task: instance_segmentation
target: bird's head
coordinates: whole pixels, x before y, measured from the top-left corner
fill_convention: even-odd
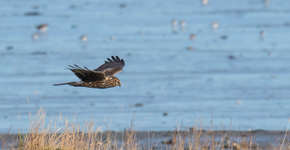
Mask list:
[[[121,87],[121,82],[117,77],[113,77],[115,81],[116,85],[114,86],[118,86]]]
[[[117,84],[120,88],[121,86],[121,81],[119,80],[117,80]]]

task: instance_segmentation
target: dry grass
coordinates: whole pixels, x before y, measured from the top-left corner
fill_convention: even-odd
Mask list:
[[[245,150],[264,149],[290,149],[289,143],[285,142],[285,138],[281,141],[274,145],[264,145],[263,147],[256,144],[254,136],[232,135],[229,128],[226,132],[222,128],[219,130],[214,129],[212,125],[207,131],[203,126],[202,119],[197,119],[195,126],[185,131],[180,131],[178,127],[176,131],[169,133],[167,140],[158,142],[156,143],[150,142],[146,145],[138,141],[137,137],[137,132],[134,128],[132,119],[130,127],[122,133],[121,137],[117,137],[121,133],[109,131],[102,133],[99,128],[94,129],[94,124],[92,120],[85,123],[83,127],[74,123],[69,123],[68,119],[64,119],[64,124],[62,128],[56,128],[56,124],[57,120],[51,120],[49,124],[45,127],[45,110],[41,108],[34,119],[30,119],[30,125],[27,134],[21,134],[20,131],[17,135],[13,134],[0,135],[0,141],[2,141],[2,149],[8,149],[15,150],[13,149],[28,150],[120,150],[128,150],[145,149],[150,150],[157,149],[180,150],[219,150],[230,149],[237,150],[241,149]],[[14,142],[7,140],[9,136],[13,136]],[[148,134],[148,140],[154,136],[154,134]],[[51,125],[54,125],[54,129],[51,131]],[[221,139],[216,139],[218,137]]]

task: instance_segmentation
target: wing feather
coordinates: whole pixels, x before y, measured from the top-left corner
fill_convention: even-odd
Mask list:
[[[80,79],[83,81],[88,81],[86,82],[95,81],[102,81],[106,79],[105,76],[105,74],[101,72],[96,72],[91,70],[86,67],[84,67],[85,69],[82,68],[75,64],[74,65],[74,66],[69,65],[70,68],[68,69],[70,70]]]
[[[107,58],[107,59],[109,62],[113,62],[111,59]],[[112,57],[113,57],[113,56],[112,55]]]
[[[116,57],[112,56],[110,60],[110,58],[107,58],[108,61],[105,61],[105,63],[97,68],[98,69],[96,69],[92,71],[104,73],[106,77],[107,76],[112,76],[117,73],[121,71],[122,71],[122,70],[125,65],[125,63],[123,59],[120,59],[117,55]]]

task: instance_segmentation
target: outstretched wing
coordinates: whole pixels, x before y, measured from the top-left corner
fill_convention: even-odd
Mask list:
[[[120,59],[117,55],[116,57],[112,56],[111,58],[113,59],[106,58],[109,60],[107,61],[105,61],[105,63],[93,71],[104,73],[106,77],[107,76],[112,76],[117,73],[122,71],[122,70],[125,65],[125,63],[123,59]]]
[[[75,64],[74,65],[74,66],[69,65],[70,67],[69,69],[80,79],[83,81],[89,81],[87,82],[94,81],[101,81],[105,79],[105,74],[101,72],[96,72],[91,70],[86,67],[82,68]]]

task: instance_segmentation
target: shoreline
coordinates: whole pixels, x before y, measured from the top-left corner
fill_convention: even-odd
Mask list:
[[[200,143],[208,143],[207,140],[213,140],[217,145],[223,143],[224,147],[229,147],[229,145],[238,145],[242,146],[244,142],[245,143],[252,143],[252,145],[261,148],[267,148],[275,146],[279,146],[276,144],[281,144],[285,136],[286,141],[285,143],[289,144],[288,136],[286,131],[270,131],[262,130],[244,131],[228,130],[230,131],[222,130],[213,130],[215,131],[207,130],[197,130],[191,129],[191,131],[150,131],[146,132],[142,131],[136,131],[129,129],[128,130],[121,132],[107,131],[98,133],[99,138],[103,139],[103,142],[106,141],[108,136],[110,137],[110,141],[114,141],[116,143],[123,143],[126,139],[127,134],[130,133],[132,134],[134,138],[136,143],[140,146],[144,146],[148,148],[148,146],[153,146],[158,149],[164,149],[164,147],[172,146],[176,144],[179,145],[178,139],[185,137],[186,144],[190,138],[188,138],[189,136],[193,137],[199,135]],[[22,134],[20,135],[15,133],[13,134],[0,134],[0,147],[7,147],[7,145],[13,145],[17,146],[19,142],[19,137],[24,137],[29,135],[27,134]],[[94,132],[88,133],[81,133],[83,132],[75,133],[70,133],[69,134],[77,134],[81,135],[85,137],[89,137]],[[44,133],[47,138],[53,135],[59,136],[65,132],[61,132],[59,133]],[[3,143],[3,139],[7,140]],[[175,138],[175,142],[173,142]]]

